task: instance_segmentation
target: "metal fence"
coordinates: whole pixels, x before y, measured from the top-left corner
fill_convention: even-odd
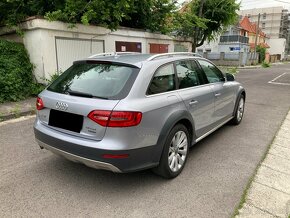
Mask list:
[[[207,54],[207,58],[211,60],[218,60],[222,57],[220,57],[220,53],[211,52]]]
[[[249,52],[249,57],[248,55],[249,60],[254,60],[258,59],[258,53],[251,52],[250,54]]]
[[[216,64],[220,66],[242,66],[256,64],[258,63],[258,59],[259,55],[257,52],[256,54],[249,52],[250,53],[236,52],[226,52],[228,53],[223,52],[219,53],[209,52],[210,53],[205,52],[202,56],[212,61]]]
[[[227,60],[239,60],[240,56],[240,53],[225,53],[224,59]]]

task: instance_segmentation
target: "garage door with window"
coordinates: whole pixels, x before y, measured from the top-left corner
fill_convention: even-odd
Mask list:
[[[57,69],[59,71],[64,71],[70,67],[73,63],[74,61],[86,58],[94,54],[101,53],[105,52],[104,51],[104,41],[102,40],[97,40],[83,39],[56,37],[55,40],[56,53]]]
[[[167,53],[168,51],[168,44],[157,44],[151,43],[149,44],[150,46],[150,53]]]
[[[115,42],[116,52],[137,52],[141,53],[142,51],[142,49],[141,42],[129,42],[121,41],[117,41]]]

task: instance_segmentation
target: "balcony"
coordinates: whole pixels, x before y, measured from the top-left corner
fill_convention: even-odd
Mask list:
[[[230,35],[226,36],[220,36],[220,43],[238,43],[236,42],[240,43],[243,43],[248,44],[249,42],[249,38],[244,36],[238,35]]]

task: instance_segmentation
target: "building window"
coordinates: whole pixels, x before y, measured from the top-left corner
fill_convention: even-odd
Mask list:
[[[265,22],[263,22],[262,25],[262,29],[265,29]]]
[[[263,19],[266,19],[266,13],[263,13]]]

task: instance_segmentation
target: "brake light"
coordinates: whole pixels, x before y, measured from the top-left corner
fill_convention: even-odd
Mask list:
[[[36,104],[36,109],[38,110],[42,110],[44,108],[44,104],[41,98],[37,97]]]
[[[90,112],[88,116],[88,118],[102,126],[107,127],[127,127],[134,126],[138,125],[141,121],[142,117],[142,113],[141,112],[121,111],[109,111],[99,110],[95,110],[91,112]]]

